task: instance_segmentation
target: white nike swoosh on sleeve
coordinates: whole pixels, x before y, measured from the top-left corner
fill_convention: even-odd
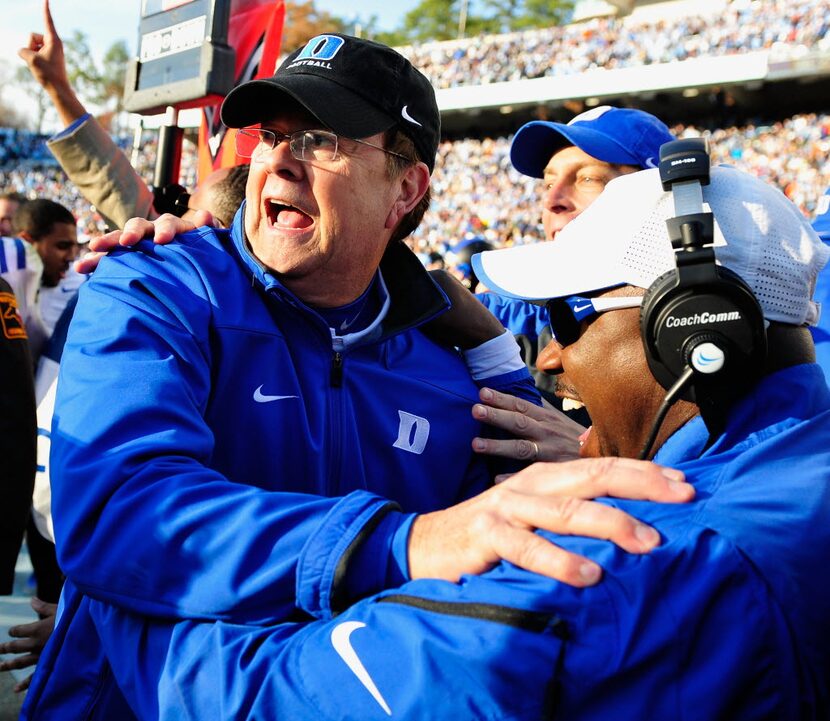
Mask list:
[[[341,623],[333,629],[331,635],[331,643],[337,653],[385,712],[389,716],[393,715],[391,710],[355,651],[351,644],[350,637],[355,630],[365,627],[366,623],[352,621]]]

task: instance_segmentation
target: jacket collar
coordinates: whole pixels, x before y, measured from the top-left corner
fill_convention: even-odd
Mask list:
[[[397,241],[390,244],[380,262],[380,270],[391,302],[388,310],[380,325],[380,340],[421,325],[436,317],[450,308],[450,303],[446,294],[432,279],[415,254],[403,242]],[[288,302],[317,316],[316,312],[285,287],[276,275],[271,273],[252,253],[244,231],[244,213],[246,201],[236,213],[231,229],[231,238],[241,260],[252,276],[253,283],[262,287],[265,291],[277,294]]]
[[[725,431],[708,447],[709,434],[700,415],[693,418],[676,431],[659,450],[654,459],[656,463],[671,466],[693,459],[722,453],[742,443],[763,437],[774,427],[782,427],[804,421],[830,409],[830,393],[820,365],[810,363],[788,367],[766,376],[731,409]]]

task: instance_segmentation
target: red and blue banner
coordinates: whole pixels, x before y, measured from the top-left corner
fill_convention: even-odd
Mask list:
[[[253,79],[272,76],[275,71],[280,51],[285,11],[283,0],[232,0],[228,34],[228,45],[236,50],[235,85]],[[236,164],[241,161],[236,157],[234,143],[234,131],[225,128],[219,118],[219,104],[204,107],[199,136],[199,159],[198,178],[203,178],[214,170]]]

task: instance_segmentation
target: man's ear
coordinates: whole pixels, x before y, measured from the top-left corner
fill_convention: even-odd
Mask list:
[[[429,170],[425,163],[419,161],[412,165],[408,166],[398,179],[399,187],[398,195],[391,208],[386,221],[385,228],[395,229],[403,217],[407,215],[418,203],[426,192],[429,186],[430,178]]]
[[[18,237],[30,243],[35,244],[36,240],[31,235],[28,231],[22,230],[17,233],[17,237]]]

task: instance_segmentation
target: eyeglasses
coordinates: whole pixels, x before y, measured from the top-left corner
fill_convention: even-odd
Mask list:
[[[236,151],[238,156],[256,159],[275,148],[282,140],[287,140],[291,154],[295,159],[305,162],[329,162],[339,159],[340,138],[337,134],[324,130],[303,130],[288,134],[256,127],[240,128],[236,134]],[[410,162],[411,158],[363,140],[349,138],[348,141],[368,146]]]
[[[563,347],[576,342],[580,335],[581,323],[589,318],[600,313],[614,310],[638,307],[642,305],[643,297],[626,297],[592,298],[577,296],[564,297],[550,300],[545,304],[549,315],[551,330],[556,341]]]

